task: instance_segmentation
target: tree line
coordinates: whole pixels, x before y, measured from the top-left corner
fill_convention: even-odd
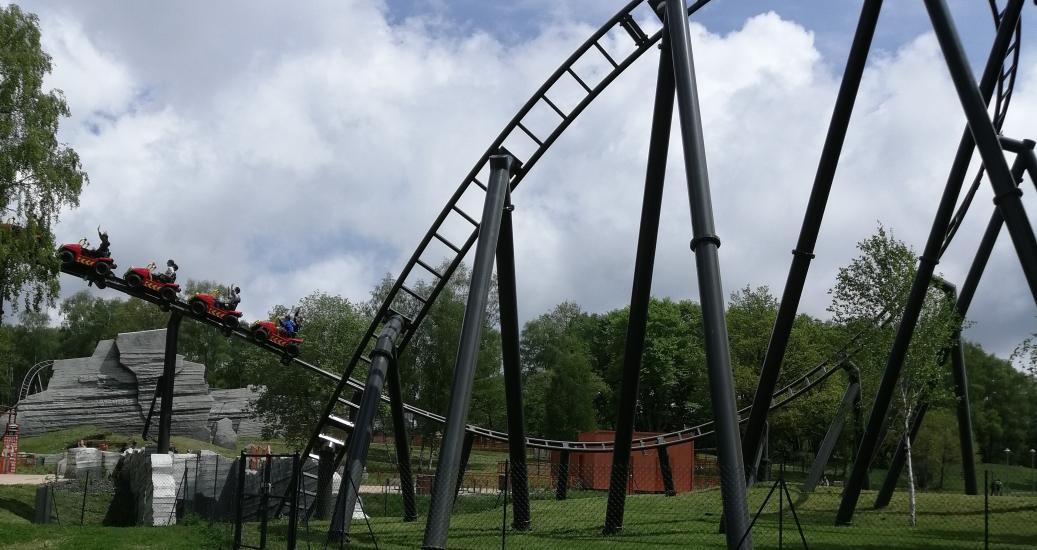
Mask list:
[[[525,323],[521,333],[523,396],[528,433],[550,438],[574,439],[580,432],[614,427],[628,312],[627,307],[594,314],[571,302],[564,302]],[[795,321],[779,387],[824,362],[836,368],[853,340],[851,360],[862,378],[864,416],[871,403],[899,320],[889,311],[898,311],[913,276],[914,254],[881,226],[877,234],[859,244],[860,256],[840,271],[832,292],[831,320],[800,314]],[[654,298],[650,304],[635,423],[637,431],[666,433],[712,420],[704,350],[701,307],[695,301]],[[215,388],[262,386],[253,412],[265,420],[271,435],[304,442],[319,416],[331,389],[326,381],[280,364],[274,356],[195,322],[183,324],[179,349],[188,359],[206,364],[208,382]],[[168,315],[143,301],[100,298],[83,291],[61,302],[61,324],[53,327],[45,313],[23,311],[20,324],[0,326],[0,356],[7,367],[0,375],[4,401],[11,404],[25,371],[38,360],[88,356],[98,341],[120,333],[165,327]],[[913,407],[924,399],[931,408],[918,442],[920,483],[958,461],[956,426],[952,423],[955,404],[945,352],[957,322],[941,292],[934,290],[927,300],[890,421],[889,447],[894,443]],[[974,344],[964,342],[977,447],[983,460],[997,461],[1006,447],[1020,457],[1037,444],[1037,379]],[[399,359],[406,401],[435,412],[446,411],[470,274],[462,264]],[[272,318],[298,306],[305,314],[303,357],[325,369],[341,373],[393,281],[387,275],[363,303],[321,292],[271,310]],[[745,287],[732,293],[726,310],[737,401],[743,406],[751,402],[779,303],[767,287]],[[770,451],[788,460],[808,459],[824,435],[845,389],[847,377],[839,373],[771,416]],[[498,308],[494,286],[480,348],[470,422],[500,430],[506,429]],[[214,282],[190,281],[185,292],[211,291]],[[844,437],[836,459],[852,453],[852,437]],[[438,425],[419,423],[416,430],[433,435]]]

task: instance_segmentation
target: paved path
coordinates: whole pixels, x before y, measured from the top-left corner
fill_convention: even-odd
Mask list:
[[[9,474],[0,474],[0,485],[39,485],[54,479],[54,475],[31,475]]]

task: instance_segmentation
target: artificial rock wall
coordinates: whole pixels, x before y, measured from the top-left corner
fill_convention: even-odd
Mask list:
[[[91,425],[121,433],[141,433],[164,362],[165,329],[156,330],[119,334],[115,339],[100,342],[90,357],[55,361],[47,390],[27,397],[18,403],[19,419],[22,435],[34,435],[84,425]],[[255,388],[210,391],[205,380],[205,365],[188,361],[177,355],[171,430],[173,434],[208,440],[212,425],[221,418],[231,418],[240,435],[259,435],[262,425],[248,418],[247,403],[255,397]],[[150,431],[157,436],[159,411],[157,402]]]

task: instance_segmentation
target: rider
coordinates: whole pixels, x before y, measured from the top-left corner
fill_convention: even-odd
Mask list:
[[[166,272],[154,274],[154,277],[161,282],[168,283],[173,283],[176,279],[176,273],[178,269],[178,265],[170,258],[167,262],[167,267]],[[152,269],[153,273],[154,269]]]
[[[283,331],[288,337],[294,337],[297,327],[295,322],[293,319],[291,313],[285,314],[284,318],[279,322],[280,327]]]
[[[95,249],[89,252],[88,255],[97,258],[107,258],[111,256],[109,238],[107,232],[102,232],[99,225],[98,227],[98,234],[100,241],[100,245]]]
[[[230,285],[227,289],[228,291],[226,295],[217,298],[218,305],[229,310],[236,310],[237,306],[240,302],[240,288],[234,285]]]

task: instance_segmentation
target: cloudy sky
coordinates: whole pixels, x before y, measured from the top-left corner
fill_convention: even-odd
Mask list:
[[[63,214],[57,233],[72,242],[101,224],[111,233],[114,255],[122,266],[176,258],[182,277],[239,283],[243,290],[242,307],[251,319],[318,289],[362,300],[385,273],[397,273],[450,194],[506,122],[560,62],[625,2],[621,0],[512,0],[343,0],[323,2],[22,2],[40,16],[46,49],[55,61],[49,84],[65,91],[74,116],[61,127],[61,138],[78,150],[91,179],[78,209]],[[861,1],[715,1],[693,20],[692,29],[725,291],[766,284],[780,296]],[[521,316],[527,320],[562,300],[574,300],[593,312],[621,306],[628,300],[644,174],[657,57],[652,49],[603,94],[544,157],[515,194]],[[873,233],[879,220],[921,250],[964,122],[921,2],[887,2],[825,219],[803,302],[804,311],[824,317],[835,272],[855,255],[854,243]],[[1001,239],[973,305],[969,337],[1003,356],[1037,327],[1033,306],[1008,239]],[[686,190],[679,151],[672,149],[653,294],[697,300]],[[1006,134],[1032,138],[1037,119],[1037,38],[1027,5],[1022,67]],[[984,184],[969,219],[938,269],[952,281],[961,282],[991,209],[989,185]],[[983,0],[953,0],[951,4],[977,72],[994,31]],[[66,276],[61,293],[67,295],[85,286]]]

